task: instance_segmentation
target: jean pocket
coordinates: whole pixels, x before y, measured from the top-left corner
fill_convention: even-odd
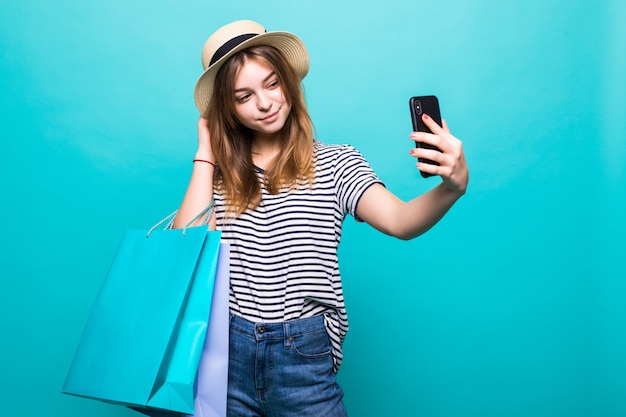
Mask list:
[[[321,330],[297,335],[291,337],[290,340],[292,350],[300,357],[311,359],[324,358],[331,354],[332,350],[329,337],[325,329],[319,329]]]

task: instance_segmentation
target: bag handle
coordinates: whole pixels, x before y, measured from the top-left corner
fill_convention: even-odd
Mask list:
[[[201,217],[202,217],[201,225],[206,225],[214,211],[214,200],[212,199],[208,206],[205,208],[192,219],[188,222],[186,226],[182,229],[182,235],[184,236],[188,227]],[[150,228],[145,237],[148,238],[152,232],[163,224],[168,222],[163,230],[172,230],[174,220],[179,210],[177,209],[156,224]]]

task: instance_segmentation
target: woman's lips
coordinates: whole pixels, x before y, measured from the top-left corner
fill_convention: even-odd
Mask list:
[[[262,122],[269,123],[275,121],[278,116],[279,112],[280,111],[277,111],[261,119]]]

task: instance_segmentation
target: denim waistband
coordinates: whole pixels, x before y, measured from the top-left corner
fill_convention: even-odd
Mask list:
[[[248,336],[257,340],[282,339],[288,343],[291,338],[302,334],[317,332],[321,330],[326,331],[323,315],[283,322],[259,323],[255,323],[236,315],[231,315],[230,324],[231,331],[235,331]]]

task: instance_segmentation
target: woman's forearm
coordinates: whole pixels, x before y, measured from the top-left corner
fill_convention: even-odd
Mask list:
[[[397,210],[394,216],[396,221],[392,234],[396,237],[407,240],[414,238],[424,233],[434,226],[449,210],[463,194],[451,190],[442,183],[428,192],[397,206]]]
[[[213,164],[204,161],[210,161],[207,157],[197,158],[194,165],[190,181],[186,192],[176,217],[173,224],[173,228],[180,228],[184,227],[195,217],[210,204],[213,197],[213,176],[215,168]],[[193,225],[198,224],[201,219],[198,219]]]

